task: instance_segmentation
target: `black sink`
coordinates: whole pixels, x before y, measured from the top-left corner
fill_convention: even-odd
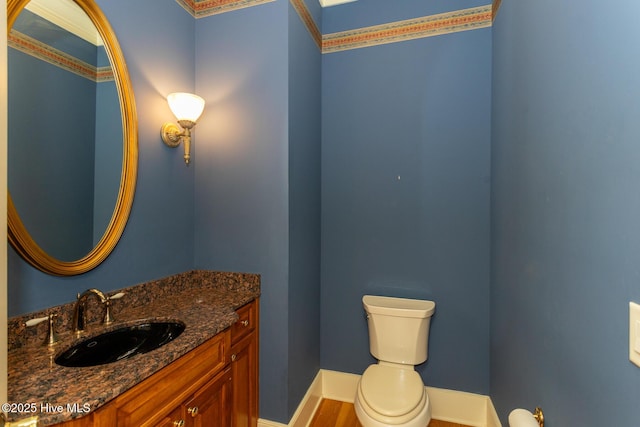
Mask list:
[[[69,367],[86,367],[107,364],[131,357],[137,354],[149,352],[162,346],[179,336],[185,330],[185,324],[178,321],[169,321],[165,322],[150,322],[137,325],[124,327],[92,337],[80,342],[56,356],[55,361],[58,365]]]

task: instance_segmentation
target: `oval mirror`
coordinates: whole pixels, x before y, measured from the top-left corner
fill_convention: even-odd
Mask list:
[[[10,243],[25,260],[45,273],[62,276],[82,274],[96,267],[111,253],[121,236],[129,216],[135,191],[137,164],[137,119],[132,89],[123,55],[109,23],[93,0],[7,0],[8,32],[8,139],[9,143],[8,170],[9,195],[8,206],[8,233]]]

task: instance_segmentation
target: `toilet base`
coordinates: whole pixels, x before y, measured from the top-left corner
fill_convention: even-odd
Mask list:
[[[425,396],[426,400],[422,411],[413,419],[403,424],[389,424],[381,422],[370,417],[363,408],[358,395],[355,397],[354,406],[357,418],[363,427],[427,427],[431,419],[431,406],[429,397],[425,390]]]

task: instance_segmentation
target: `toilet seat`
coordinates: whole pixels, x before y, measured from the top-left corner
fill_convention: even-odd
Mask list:
[[[369,366],[362,375],[358,388],[358,397],[362,404],[362,408],[370,417],[389,424],[402,424],[416,417],[423,410],[427,397],[421,377],[415,370],[377,364]]]

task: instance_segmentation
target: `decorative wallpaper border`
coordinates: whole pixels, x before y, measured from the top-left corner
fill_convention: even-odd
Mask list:
[[[379,25],[323,35],[315,22],[303,0],[289,0],[316,44],[323,54],[353,49],[373,46],[482,28],[491,27],[500,6],[502,0],[491,0],[493,4],[450,12],[405,20]],[[175,0],[193,16],[199,18],[271,2],[276,0]]]
[[[254,6],[275,1],[276,0],[176,0],[184,9],[196,18],[200,18],[235,10]]]
[[[492,26],[493,10],[493,5],[486,5],[457,11],[422,17],[352,30],[322,35],[322,53],[329,53],[373,46],[445,34],[488,27]]]
[[[82,77],[97,82],[113,81],[114,79],[112,70],[110,66],[102,67],[96,67],[62,51],[52,47],[20,32],[15,30],[11,30],[8,36],[8,47],[12,48]]]
[[[305,4],[304,0],[290,0],[290,2],[296,11],[306,27],[319,49],[322,49],[322,35],[308,9]]]
[[[492,7],[493,13],[492,20],[495,20],[496,17],[499,9],[502,2],[502,0],[493,0]]]

